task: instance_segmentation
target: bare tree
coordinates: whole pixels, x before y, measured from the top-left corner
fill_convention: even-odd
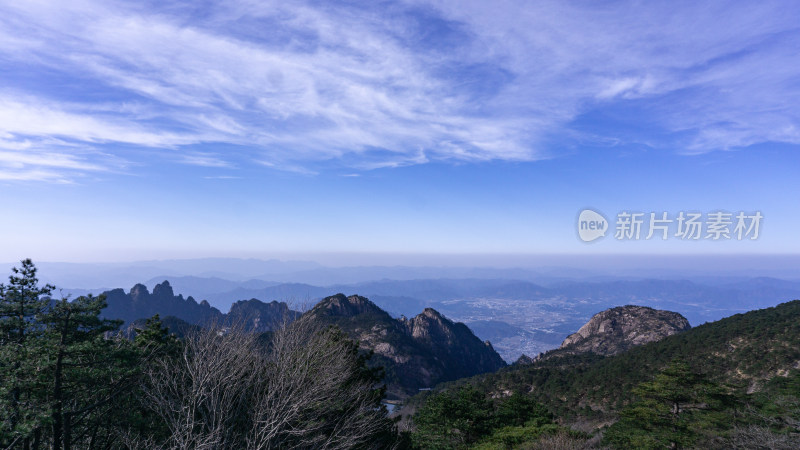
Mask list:
[[[266,339],[237,327],[230,329],[212,327],[190,334],[185,340],[183,350],[179,357],[164,357],[155,362],[148,372],[146,398],[150,406],[163,418],[172,434],[164,447],[177,449],[276,448],[307,448],[330,449],[387,447],[386,437],[391,435],[392,425],[380,403],[381,391],[365,366],[356,345],[335,328],[320,329],[310,320],[302,319],[281,327]]]
[[[225,332],[222,328],[213,327],[189,334],[185,340],[182,353],[177,357],[165,356],[154,361],[147,374],[149,379],[145,389],[145,396],[149,404],[164,420],[172,434],[166,447],[177,449],[214,449],[235,447],[237,427],[247,418],[249,389],[257,375],[256,336],[236,330]]]
[[[317,329],[311,321],[304,318],[280,329],[273,336],[258,386],[259,390],[254,412],[254,426],[248,440],[248,448],[267,448],[286,446],[301,448],[339,449],[370,445],[371,441],[387,428],[388,421],[385,410],[379,406],[374,380],[363,375],[357,347],[335,329]]]
[[[784,408],[791,413],[777,417],[769,416],[748,405],[743,414],[749,424],[742,426],[736,425],[730,434],[728,441],[729,447],[735,449],[755,449],[786,450],[800,448],[800,422],[795,418],[800,412],[800,401],[794,397],[783,396],[774,400],[774,404]],[[775,429],[784,429],[782,433],[776,432]]]

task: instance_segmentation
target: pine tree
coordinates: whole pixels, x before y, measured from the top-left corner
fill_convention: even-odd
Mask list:
[[[9,447],[23,440],[25,447],[38,444],[40,426],[46,420],[45,411],[40,403],[35,400],[35,387],[41,353],[40,338],[44,330],[36,319],[47,309],[50,302],[49,296],[55,287],[51,285],[39,286],[36,274],[37,270],[30,259],[21,260],[21,267],[14,267],[7,286],[0,283],[0,446]]]
[[[135,350],[129,342],[119,339],[113,339],[110,333],[118,330],[122,322],[100,318],[100,313],[106,305],[104,296],[95,297],[90,295],[70,301],[66,298],[57,301],[40,316],[40,322],[45,329],[43,338],[46,355],[42,362],[41,391],[50,412],[50,436],[54,448],[70,449],[76,440],[95,439],[100,428],[104,428],[102,411],[109,409],[111,401],[130,389],[138,363]]]
[[[493,409],[492,403],[483,392],[470,385],[451,391],[445,391],[433,394],[426,400],[424,405],[416,414],[413,419],[416,430],[412,437],[415,445],[422,448],[441,449],[462,448],[475,443],[482,437],[490,433],[494,424]]]
[[[81,297],[72,301],[66,298],[54,300],[49,297],[55,287],[50,285],[39,286],[34,264],[29,259],[22,261],[21,268],[14,268],[8,285],[0,285],[0,447],[31,450],[47,447],[54,449],[87,448],[106,448],[115,438],[119,424],[114,421],[123,412],[113,411],[112,402],[131,393],[136,387],[141,352],[131,342],[114,336],[122,322],[100,319],[100,313],[106,305],[104,297]]]
[[[638,399],[622,411],[620,420],[605,433],[606,442],[620,448],[676,449],[694,445],[705,435],[719,434],[726,427],[724,411],[731,406],[733,399],[722,386],[709,380],[706,376],[692,370],[687,363],[681,360],[674,360],[651,381],[642,383],[633,390]]]

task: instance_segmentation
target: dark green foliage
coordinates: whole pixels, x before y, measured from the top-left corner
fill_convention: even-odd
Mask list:
[[[0,381],[0,447],[5,447],[11,443],[29,439],[34,430],[40,427],[46,419],[47,411],[36,398],[39,369],[37,362],[42,358],[43,349],[40,340],[45,329],[37,322],[37,318],[46,310],[49,304],[48,297],[55,288],[50,285],[38,286],[37,270],[30,259],[26,259],[21,262],[21,267],[14,267],[8,285],[0,284]]]
[[[734,403],[732,396],[721,386],[708,380],[703,374],[692,371],[685,361],[675,360],[651,381],[640,384],[632,391],[638,399],[622,410],[620,420],[609,428],[605,435],[606,442],[618,448],[683,448],[694,445],[703,438],[707,439],[724,434],[732,425],[731,419]]]
[[[565,433],[570,434],[569,431],[553,423],[549,423],[537,424],[535,421],[527,424],[519,426],[505,426],[495,430],[473,448],[482,450],[485,449],[509,449],[518,448],[522,445],[537,442],[543,435],[553,435],[559,433]],[[572,433],[577,437],[585,439],[580,433]]]
[[[588,354],[565,355],[441,385],[436,390],[454,390],[470,386],[490,397],[506,392],[531,392],[530,396],[566,423],[576,420],[600,423],[622,419],[610,432],[610,438],[630,446],[654,447],[692,442],[698,445],[746,448],[766,436],[774,437],[778,449],[784,441],[800,441],[800,383],[791,377],[775,376],[793,367],[800,358],[800,301],[792,301],[775,307],[737,315],[692,329],[611,357]],[[527,432],[528,438],[542,430],[518,428],[493,431],[494,440],[486,437],[484,443],[512,442]],[[425,398],[412,398],[407,402],[420,410],[425,407]],[[677,402],[682,412],[676,416],[670,412]],[[505,435],[509,440],[497,441],[499,435]]]
[[[43,350],[45,354],[41,360],[41,387],[46,393],[46,403],[50,412],[51,437],[54,443],[63,442],[63,448],[69,448],[84,435],[84,426],[97,427],[97,414],[110,408],[113,399],[130,388],[129,382],[137,362],[133,354],[134,350],[128,342],[107,339],[105,334],[118,329],[122,321],[103,320],[99,316],[106,303],[104,297],[94,297],[90,295],[72,300],[64,299],[56,301],[42,315],[39,320],[44,329]]]
[[[530,396],[514,392],[511,396],[497,403],[495,414],[497,424],[504,426],[520,426],[528,424],[532,421],[537,425],[543,425],[551,422],[552,417],[544,406],[537,402]]]
[[[656,342],[636,347],[620,355],[606,357],[589,354],[569,355],[550,359],[530,365],[510,367],[492,374],[476,377],[467,381],[487,392],[496,392],[504,390],[532,392],[536,399],[548,407],[556,416],[568,418],[578,416],[606,420],[615,418],[619,410],[634,399],[633,389],[638,385],[649,380],[675,359],[682,359],[693,371],[707,374],[710,380],[733,386],[741,394],[751,385],[789,368],[800,359],[800,301],[795,300],[770,308],[748,312],[699,326]]]
[[[136,347],[142,350],[150,358],[164,354],[176,354],[180,347],[179,342],[175,334],[171,333],[169,328],[165,325],[158,314],[146,320],[143,328],[134,328],[136,334],[133,341]]]
[[[445,449],[463,447],[478,440],[489,433],[493,426],[492,402],[486,398],[484,393],[470,386],[453,391],[446,391],[432,395],[414,417],[414,424],[416,429],[412,437],[414,444],[420,448],[437,449]]]
[[[467,385],[456,389],[443,391],[431,395],[413,418],[415,429],[411,439],[417,448],[440,449],[465,448],[484,439],[499,442],[521,442],[542,432],[541,427],[549,425],[556,429],[550,414],[530,397],[516,393],[505,399],[495,400],[488,398],[485,393],[472,386]]]
[[[81,297],[71,301],[67,299],[53,300],[46,297],[54,288],[50,286],[39,287],[35,268],[30,260],[23,260],[21,268],[15,268],[9,284],[1,289],[0,306],[3,335],[0,347],[2,377],[0,381],[0,424],[0,446],[15,448],[71,448],[75,447],[94,448],[110,445],[115,439],[117,424],[112,420],[119,415],[114,401],[128,395],[133,389],[139,360],[137,351],[129,341],[113,339],[108,334],[117,330],[121,322],[101,319],[99,314],[106,305],[103,297]]]
[[[749,407],[740,412],[735,429],[731,436],[730,443],[737,448],[746,448],[758,445],[771,445],[776,448],[800,448],[800,370],[794,369],[785,376],[774,377],[766,383],[762,391],[750,397]]]
[[[129,338],[135,338],[142,330],[146,329],[154,318],[158,318],[159,323],[163,328],[167,334],[170,334],[179,339],[183,338],[189,334],[201,330],[201,326],[192,324],[173,316],[161,316],[157,314],[152,317],[144,319],[138,319],[134,321],[124,329],[124,334]]]

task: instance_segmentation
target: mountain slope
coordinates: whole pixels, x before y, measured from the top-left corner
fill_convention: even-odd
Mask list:
[[[412,319],[395,319],[366,298],[355,295],[349,297],[340,294],[323,299],[303,317],[325,325],[336,325],[357,341],[362,349],[374,351],[371,364],[385,367],[389,398],[402,398],[415,393],[420,389],[431,387],[438,383],[496,370],[506,365],[488,342],[482,342],[463,324],[450,321],[434,310],[427,309]]]
[[[675,359],[683,359],[695,371],[706,374],[713,380],[731,385],[740,392],[755,392],[760,390],[768,380],[785,375],[793,369],[800,368],[800,301],[796,300],[778,306],[735,315],[718,321],[701,325],[658,341],[632,348],[615,356],[606,357],[590,353],[562,355],[558,357],[540,359],[529,365],[518,365],[499,372],[461,381],[477,384],[490,393],[517,392],[530,392],[561,416],[611,416],[632,398],[631,390],[635,385],[648,380]]]

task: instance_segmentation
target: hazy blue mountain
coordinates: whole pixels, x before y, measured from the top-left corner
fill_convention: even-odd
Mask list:
[[[263,332],[272,331],[296,320],[302,313],[290,309],[288,303],[273,301],[266,303],[254,298],[249,300],[244,300],[238,301],[232,305],[230,311],[225,315],[224,322],[230,326],[241,326],[248,330],[259,332]]]
[[[128,323],[138,319],[147,318],[157,314],[163,317],[168,316],[173,316],[194,324],[199,324],[214,321],[220,321],[223,316],[219,310],[210,306],[205,300],[199,303],[191,296],[185,298],[181,295],[175,295],[168,281],[165,281],[155,286],[152,293],[142,284],[135,284],[128,293],[121,289],[115,289],[105,293],[108,305],[103,311],[102,316],[111,319],[121,319]]]
[[[163,317],[171,317],[175,320],[180,320],[192,325],[200,325],[215,324],[223,326],[242,326],[246,329],[259,332],[270,331],[286,322],[291,322],[299,316],[299,312],[291,310],[285,302],[265,302],[255,299],[237,301],[232,305],[228,313],[224,314],[204,300],[198,303],[190,296],[184,299],[182,294],[175,295],[169,281],[164,281],[155,286],[151,294],[144,284],[135,284],[127,294],[123,289],[115,289],[105,293],[108,305],[102,312],[103,317],[113,319],[121,319],[127,324],[151,317],[157,314]]]
[[[215,277],[181,276],[163,278],[173,280],[172,288],[183,296],[206,300],[219,311],[227,311],[235,301],[254,298],[266,302],[275,301],[288,303],[295,310],[306,309],[333,292],[342,292],[348,295],[358,294],[369,298],[395,318],[403,315],[411,317],[427,307],[432,307],[453,319],[475,327],[475,333],[481,338],[491,340],[496,350],[508,361],[514,361],[523,353],[533,355],[557,347],[566,336],[588,321],[593,314],[618,305],[635,304],[678,312],[687,318],[693,326],[745,311],[772,306],[788,299],[800,298],[800,282],[769,277],[698,276],[691,279],[611,279],[596,277],[591,280],[554,280],[544,285],[525,280],[498,278],[380,280],[348,284],[322,285],[299,283],[277,283],[267,280],[241,278],[237,280]],[[401,272],[412,276],[423,268]],[[87,291],[65,290],[79,296]],[[381,271],[398,268],[376,268]],[[151,279],[149,283],[154,283],[160,279]],[[188,310],[197,309],[189,304]]]
[[[349,285],[337,285],[332,288],[361,292],[365,295],[390,295],[417,298],[430,302],[437,302],[462,298],[478,298],[483,297],[506,298],[534,298],[549,295],[550,291],[546,288],[530,282],[516,280],[498,279],[474,279],[427,279],[405,280],[385,280]]]
[[[206,298],[213,305],[223,308],[225,308],[235,300],[251,298],[256,298],[265,301],[270,301],[275,300],[287,302],[295,309],[301,309],[305,307],[310,307],[320,299],[336,291],[331,288],[309,285],[298,283],[284,283],[256,289],[243,287],[238,287],[230,291],[213,294],[209,294]]]
[[[257,279],[253,279],[242,281],[238,281],[216,277],[182,276],[166,276],[163,275],[152,278],[143,284],[149,286],[154,286],[167,278],[175,291],[186,296],[190,295],[197,298],[206,299],[214,295],[234,291],[238,289],[251,290],[257,290],[262,289],[280,284],[280,283]],[[228,305],[214,305],[223,309],[227,309]],[[238,298],[248,298],[245,296]]]

